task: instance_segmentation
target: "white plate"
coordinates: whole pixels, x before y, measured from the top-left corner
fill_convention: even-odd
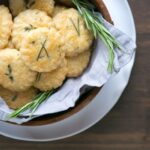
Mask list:
[[[38,126],[34,127],[14,125],[0,121],[0,134],[14,139],[30,141],[51,141],[69,137],[82,132],[89,128],[99,121],[109,112],[119,99],[121,95],[128,83],[130,75],[133,65],[135,56],[130,63],[121,70],[119,74],[111,78],[94,99],[90,104],[79,112],[72,116],[62,121],[55,123],[43,126]],[[136,36],[135,27],[132,14],[128,4],[127,0],[104,0],[106,5],[107,6],[109,10],[113,20],[118,28],[123,31],[127,34],[134,40],[136,40]]]

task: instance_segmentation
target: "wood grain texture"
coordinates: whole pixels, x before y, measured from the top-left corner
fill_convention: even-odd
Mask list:
[[[38,143],[26,142],[22,142],[13,140],[0,136],[0,150],[35,150],[45,150],[49,149],[54,150],[67,150],[65,149],[74,150],[150,150],[150,84],[150,49],[149,51],[150,45],[150,12],[149,8],[150,4],[150,0],[129,0],[130,5],[131,4],[135,18],[137,29],[138,45],[136,62],[134,67],[129,85],[118,103],[114,108],[103,120],[87,131],[81,134],[68,139],[62,140],[55,142]]]

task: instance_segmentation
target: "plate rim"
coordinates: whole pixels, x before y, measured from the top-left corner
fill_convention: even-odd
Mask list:
[[[3,136],[18,140],[26,141],[39,142],[53,141],[62,139],[70,137],[78,134],[88,129],[98,122],[99,121],[110,112],[112,108],[115,106],[118,101],[119,101],[120,97],[124,91],[124,89],[120,94],[120,95],[116,102],[114,103],[113,104],[110,110],[109,108],[109,111],[106,111],[108,112],[104,114],[106,115],[104,115],[99,119],[89,125],[88,125],[82,129],[79,130],[75,132],[74,133],[59,137],[55,138],[43,139],[36,139],[22,138],[9,134],[4,133],[1,131],[0,130],[0,135],[4,135]],[[133,36],[134,37],[131,37],[135,39],[132,39],[136,41],[136,30],[134,21],[132,13],[129,5],[127,0],[124,0],[125,3],[128,10],[126,11],[128,11],[130,15],[127,17],[130,17],[130,21],[132,22],[133,28]],[[131,68],[129,72],[130,75],[132,70],[133,65],[133,64],[132,64]],[[128,80],[125,86],[125,88],[128,84],[129,80]],[[133,60],[133,62],[134,63],[135,57],[134,55]],[[97,97],[99,93],[98,93],[96,97]],[[104,0],[104,4],[105,2],[105,0]],[[75,114],[76,115],[79,113]],[[44,125],[47,126],[49,125]],[[24,127],[26,126],[21,126]],[[15,126],[17,126],[16,124]]]

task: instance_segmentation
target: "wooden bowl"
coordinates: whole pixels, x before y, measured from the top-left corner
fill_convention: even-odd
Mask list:
[[[73,115],[78,112],[83,108],[87,106],[93,99],[98,93],[100,90],[100,88],[93,88],[93,89],[89,91],[82,96],[80,98],[77,102],[75,107],[63,112],[58,113],[45,116],[41,117],[40,117],[29,122],[24,124],[25,125],[31,126],[44,125],[57,122],[72,116]],[[97,8],[101,13],[105,19],[109,22],[113,24],[113,21],[112,21],[109,13],[103,1],[104,0],[95,0],[95,5],[96,3]]]
[[[78,112],[83,108],[85,107],[90,103],[100,90],[100,88],[93,88],[93,89],[82,95],[77,102],[75,107],[63,112],[53,114],[44,116],[42,117],[40,117],[24,124],[22,125],[33,126],[44,125],[52,123],[59,121],[60,121],[69,117]],[[101,13],[106,20],[111,23],[113,23],[111,19],[110,15],[103,1],[104,0],[94,0],[94,1],[92,0],[92,2],[94,2],[97,7],[97,8]],[[0,4],[6,4],[4,5],[8,6],[8,0],[0,0]]]

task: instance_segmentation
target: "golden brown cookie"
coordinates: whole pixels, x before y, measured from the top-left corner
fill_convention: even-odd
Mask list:
[[[80,76],[87,67],[89,63],[91,54],[91,50],[87,50],[89,51],[86,51],[76,56],[67,58],[67,66],[68,70],[67,77],[76,77]]]
[[[53,28],[49,29],[45,28],[40,28],[38,29],[33,31],[25,38],[21,48],[20,50],[22,55],[22,58],[27,66],[32,70],[39,72],[49,72],[59,67],[61,63],[64,59],[64,53],[60,50],[61,42],[61,38],[58,32]]]
[[[82,17],[81,17],[76,9],[70,8],[72,9],[68,9],[56,15],[53,20],[56,27],[59,31],[61,35],[63,40],[64,40],[64,44],[63,44],[62,48],[65,52],[67,57],[70,57],[75,56],[89,49],[92,44],[94,37],[93,39],[93,34],[87,29],[84,21]]]
[[[33,4],[32,2],[31,9],[37,9],[43,11],[45,11],[47,14],[51,16],[53,12],[54,8],[54,4],[55,4],[54,0],[35,0],[35,1]]]
[[[26,5],[25,0],[9,0],[9,7],[13,16],[15,17],[16,16],[21,12],[25,10],[26,10]]]
[[[59,87],[62,85],[64,80],[65,80],[67,72],[67,64],[66,59],[59,68],[47,73],[38,73],[37,76],[37,80],[35,82],[34,86],[40,90],[42,91],[46,91],[58,88]]]
[[[52,20],[45,12],[38,10],[34,9],[36,10],[29,10],[31,9],[27,10],[19,14],[14,20],[13,30],[12,35],[12,41],[16,48],[19,49],[20,49],[23,39],[32,31],[38,28],[43,27],[51,28],[53,25]]]
[[[17,109],[22,107],[33,100],[34,97],[38,94],[38,90],[34,88],[31,88],[26,91],[22,92],[13,92],[4,88],[0,86],[0,97],[2,97],[10,108],[13,109]]]
[[[5,49],[1,51],[0,52],[0,83],[3,87],[12,91],[18,91],[16,92],[24,91],[28,89],[32,86],[34,82],[36,77],[36,73],[30,70],[24,63],[21,58],[21,56],[20,52],[14,49]]]
[[[0,49],[1,49],[5,48],[8,44],[9,39],[11,34],[12,26],[13,26],[12,17],[7,7],[6,7],[2,5],[0,5]]]

